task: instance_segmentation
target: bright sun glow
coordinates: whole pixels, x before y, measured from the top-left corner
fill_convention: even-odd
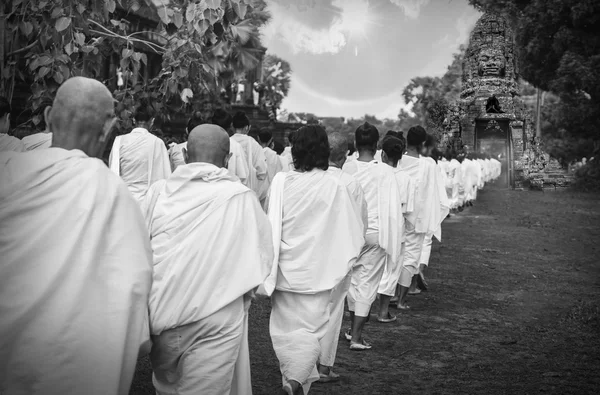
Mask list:
[[[359,35],[364,37],[368,28],[369,18],[369,5],[367,1],[361,0],[342,0],[343,5],[342,8],[340,27],[343,31],[347,31],[352,36]]]

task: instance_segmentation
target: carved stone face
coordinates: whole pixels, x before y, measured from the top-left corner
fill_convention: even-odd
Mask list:
[[[503,77],[505,74],[505,68],[506,60],[502,53],[502,51],[498,50],[489,49],[485,49],[480,52],[478,59],[478,72],[479,76],[496,76]]]

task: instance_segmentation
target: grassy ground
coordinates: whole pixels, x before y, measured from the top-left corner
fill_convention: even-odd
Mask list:
[[[427,275],[430,288],[428,292],[410,298],[411,311],[400,313],[398,322],[380,325],[373,318],[366,326],[365,335],[374,345],[373,350],[360,353],[350,352],[346,340],[340,340],[335,370],[343,376],[338,384],[314,384],[310,394],[518,394],[548,393],[559,394],[600,394],[600,196],[570,192],[522,192],[488,189],[480,192],[476,205],[444,221],[443,244],[435,242]],[[252,305],[250,320],[250,342],[254,395],[275,394],[280,387],[278,363],[271,346],[268,330],[269,301],[261,300]],[[153,394],[149,362],[141,358],[130,394]]]

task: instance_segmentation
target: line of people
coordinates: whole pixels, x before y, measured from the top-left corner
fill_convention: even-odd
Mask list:
[[[330,382],[340,379],[333,369],[341,331],[353,352],[372,349],[362,333],[374,307],[380,324],[396,321],[389,305],[408,311],[408,296],[427,286],[424,275],[434,237],[441,241],[441,223],[451,210],[456,170],[450,179],[442,163],[428,156],[431,138],[421,126],[412,127],[405,136],[389,131],[381,142],[378,128],[365,122],[356,130],[353,144],[357,152],[349,157],[346,137],[311,124],[291,133],[290,147],[279,156],[272,151],[273,137],[266,129],[250,138],[250,123],[245,114],[216,111],[209,123],[194,115],[187,124],[187,142],[167,147],[149,132],[152,120],[143,110],[135,114],[137,129],[114,140],[108,168],[99,160],[116,119],[112,96],[105,86],[94,80],[76,76],[63,83],[45,116],[53,147],[29,152],[6,151],[0,153],[0,221],[4,230],[0,234],[0,351],[0,393],[54,393],[127,394],[138,356],[150,354],[154,386],[158,394],[252,394],[248,341],[248,311],[256,294],[271,297],[270,335],[282,375],[282,394],[307,394],[313,382]],[[476,182],[463,184],[465,199],[474,197],[472,189],[497,176],[497,169],[475,161],[483,168]],[[341,329],[346,300],[351,319],[350,328]]]

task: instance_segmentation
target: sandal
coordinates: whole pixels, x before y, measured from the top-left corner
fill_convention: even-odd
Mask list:
[[[410,295],[417,295],[421,293],[422,292],[421,289],[417,288],[413,289],[415,290],[411,290],[407,293]]]
[[[328,374],[324,374],[320,373],[320,377],[318,381],[318,382],[323,383],[336,382],[340,380],[340,375],[335,373],[334,373],[332,369],[330,369]]]
[[[361,343],[351,343],[350,348],[351,351],[363,351],[368,350],[372,348],[372,346],[363,339]]]
[[[383,323],[389,323],[393,322],[397,320],[397,316],[393,315],[395,316],[391,315],[388,311],[386,318],[382,318],[378,317],[377,320],[378,322]]]
[[[351,341],[352,340],[351,329],[349,329],[345,332],[344,333],[345,338],[347,341]]]
[[[402,305],[399,303],[397,307],[398,309],[403,310],[409,310],[410,308],[410,306],[406,305]]]

